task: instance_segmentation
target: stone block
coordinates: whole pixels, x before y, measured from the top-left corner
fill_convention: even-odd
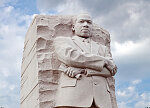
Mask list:
[[[75,16],[59,16],[41,15],[37,15],[33,20],[29,28],[25,37],[23,56],[22,60],[21,75],[21,108],[52,108],[55,104],[55,94],[57,90],[59,77],[59,73],[58,68],[60,65],[60,61],[58,60],[56,55],[54,51],[53,41],[55,37],[62,36],[72,36],[73,34],[72,30],[71,28],[74,21]],[[109,33],[105,30],[99,27],[98,25],[94,24],[93,33],[93,40],[109,47],[110,47],[110,37]]]

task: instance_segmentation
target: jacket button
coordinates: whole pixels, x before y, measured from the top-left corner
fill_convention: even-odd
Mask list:
[[[96,81],[95,83],[94,81],[94,85],[97,85]]]

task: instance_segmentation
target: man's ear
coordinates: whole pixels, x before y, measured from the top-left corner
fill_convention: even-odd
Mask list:
[[[72,31],[75,32],[74,25],[73,23],[72,27]]]

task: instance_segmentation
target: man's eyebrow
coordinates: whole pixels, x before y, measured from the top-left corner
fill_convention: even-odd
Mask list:
[[[92,20],[88,19],[79,19],[79,21],[83,20],[92,22]]]

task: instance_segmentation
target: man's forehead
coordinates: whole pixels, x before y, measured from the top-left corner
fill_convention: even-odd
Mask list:
[[[77,16],[77,20],[91,20],[92,21],[91,17],[87,14],[81,14]]]

